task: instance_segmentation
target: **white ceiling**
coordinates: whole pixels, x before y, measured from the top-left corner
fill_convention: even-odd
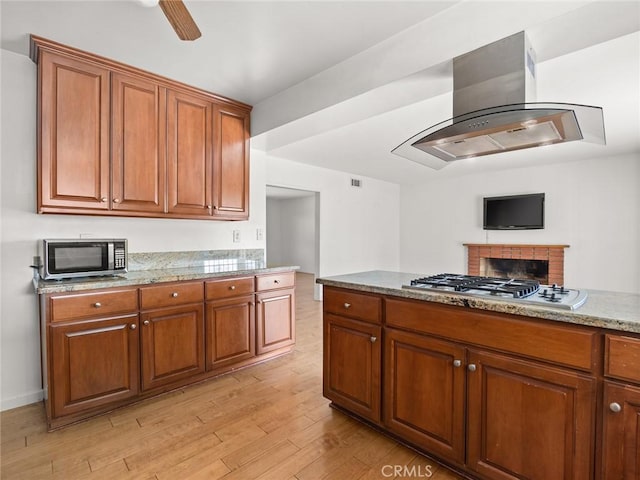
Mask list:
[[[277,157],[399,183],[413,183],[482,170],[490,170],[629,153],[640,155],[640,1],[560,1],[391,1],[234,1],[185,0],[204,36],[194,42],[179,41],[158,7],[148,8],[137,1],[0,1],[1,48],[27,56],[30,32],[188,83],[254,105],[252,117],[252,145]],[[520,30],[526,31],[538,56],[538,101],[594,104],[604,108],[607,146],[577,142],[456,162],[438,172],[390,154],[390,150],[417,132],[451,116],[451,58]]]

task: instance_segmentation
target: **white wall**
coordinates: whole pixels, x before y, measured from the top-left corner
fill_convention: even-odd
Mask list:
[[[461,243],[502,243],[569,244],[570,248],[565,250],[565,283],[572,287],[640,293],[640,165],[639,156],[631,155],[476,174],[454,178],[446,178],[419,186],[403,187],[401,193],[401,216],[400,269],[404,271],[431,274],[447,272],[466,272],[466,250]],[[545,226],[544,230],[512,231],[483,231],[482,226],[482,198],[489,195],[545,192]]]
[[[26,57],[2,49],[1,99],[2,103],[2,134],[0,167],[1,185],[0,207],[1,235],[0,251],[1,271],[0,347],[1,351],[0,409],[5,409],[33,402],[41,399],[39,328],[36,298],[33,292],[31,265],[38,239],[54,237],[76,237],[81,233],[91,233],[97,236],[128,237],[130,252],[260,248],[265,248],[265,240],[256,240],[256,228],[265,228],[265,166],[263,161],[251,161],[251,191],[250,220],[243,222],[118,218],[60,215],[36,215],[36,66]],[[241,231],[241,243],[233,243],[232,230]]]
[[[267,198],[267,260],[270,265],[298,265],[301,272],[310,273],[317,273],[316,244],[316,194],[303,197],[287,198]]]
[[[354,176],[346,173],[315,167],[273,157],[266,157],[267,166],[266,181],[269,185],[279,186],[319,192],[319,262],[318,275],[327,276],[371,270],[397,270],[399,266],[399,197],[400,187],[396,184],[365,177],[359,177],[362,181],[362,188],[351,187],[350,179]]]

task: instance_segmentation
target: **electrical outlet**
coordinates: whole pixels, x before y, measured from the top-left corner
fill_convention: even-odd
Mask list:
[[[263,240],[264,235],[263,233],[263,229],[261,228],[257,228],[256,231],[256,240],[260,241]]]
[[[234,243],[238,243],[241,241],[240,238],[240,230],[233,230],[233,241]]]

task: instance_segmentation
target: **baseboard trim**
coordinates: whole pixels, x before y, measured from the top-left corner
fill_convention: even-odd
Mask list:
[[[36,391],[21,395],[9,398],[3,398],[0,403],[0,411],[8,410],[20,407],[41,401],[43,400],[44,396],[44,391],[41,389]]]

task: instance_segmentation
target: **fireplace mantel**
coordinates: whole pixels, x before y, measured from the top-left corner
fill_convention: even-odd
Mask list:
[[[543,260],[549,262],[548,269],[548,279],[546,283],[564,285],[564,249],[570,245],[562,244],[547,245],[541,244],[487,244],[465,243],[464,244],[468,251],[468,275],[481,275],[480,269],[481,259],[486,258],[512,259],[533,260]]]

